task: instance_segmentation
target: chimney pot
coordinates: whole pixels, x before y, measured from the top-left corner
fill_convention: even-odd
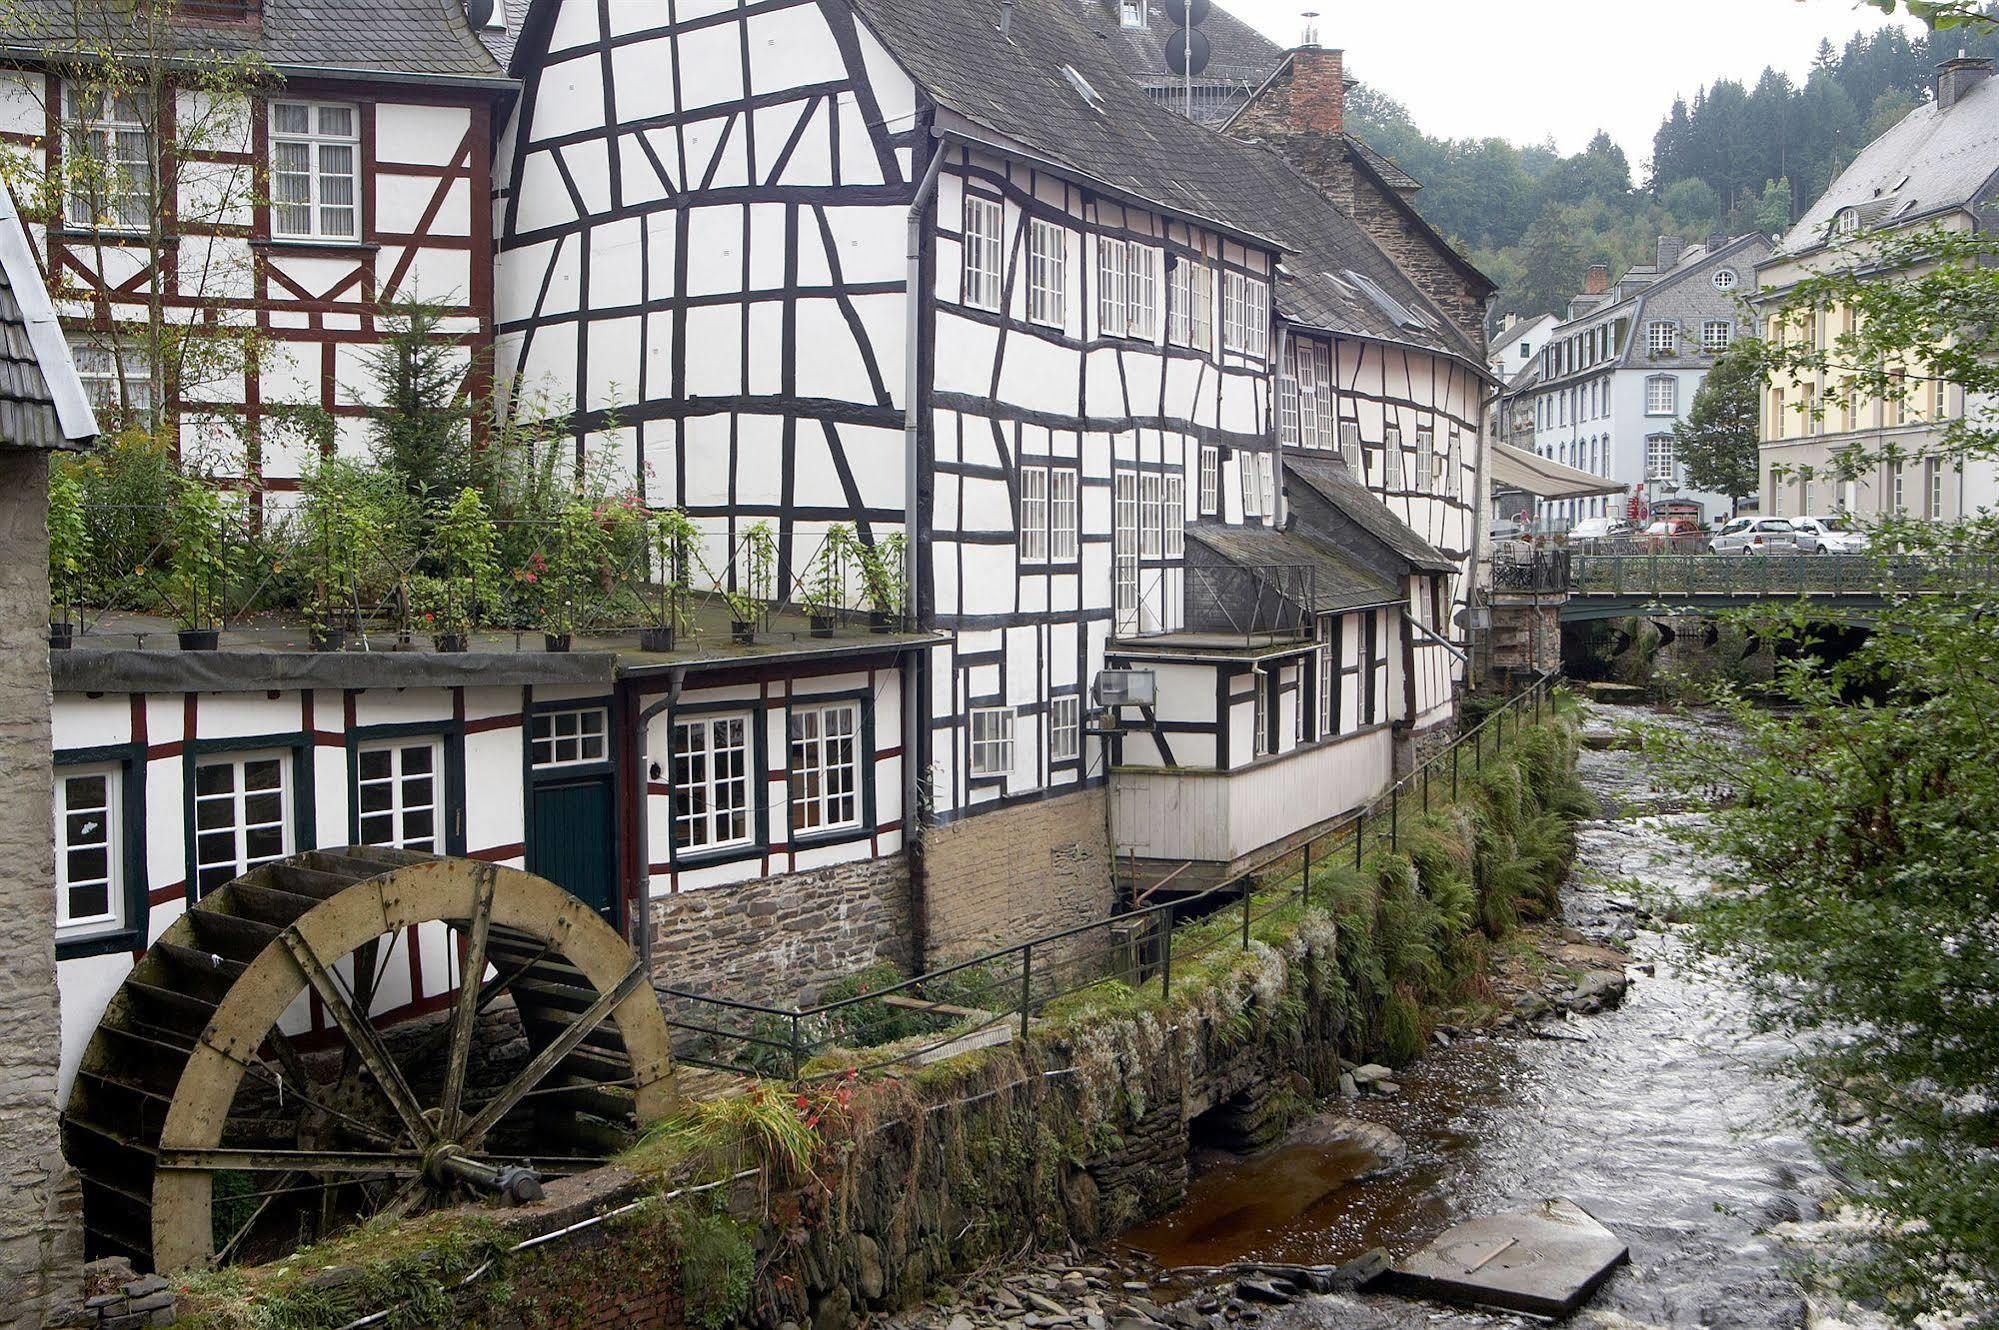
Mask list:
[[[1676,265],[1685,249],[1685,240],[1676,236],[1659,236],[1657,244],[1657,259],[1656,266],[1659,273],[1663,274]]]
[[[1993,76],[1995,65],[1992,58],[1967,57],[1961,56],[1943,63],[1938,67],[1937,88],[1937,99],[1940,110],[1948,112],[1979,84]]]
[[[1608,291],[1610,276],[1608,265],[1595,263],[1588,268],[1586,275],[1584,295],[1602,295]]]

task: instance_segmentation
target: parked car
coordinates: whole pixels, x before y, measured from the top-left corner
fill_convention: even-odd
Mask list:
[[[1703,531],[1698,523],[1689,518],[1665,518],[1651,522],[1639,536],[1639,542],[1645,549],[1657,551],[1693,551],[1698,549]]]
[[[1851,517],[1841,514],[1823,516],[1808,516],[1794,519],[1800,552],[1807,553],[1855,554],[1864,552],[1867,545],[1867,535]]]
[[[1800,550],[1797,529],[1789,519],[1761,517],[1745,517],[1732,520],[1721,527],[1709,544],[1710,552],[1717,554],[1795,554]]]
[[[1530,539],[1533,531],[1529,525],[1516,519],[1499,519],[1492,522],[1490,530],[1490,538],[1495,542],[1503,542]]]
[[[1567,542],[1571,548],[1587,549],[1631,537],[1634,528],[1630,522],[1617,518],[1600,517],[1585,519],[1572,526],[1567,533]]]

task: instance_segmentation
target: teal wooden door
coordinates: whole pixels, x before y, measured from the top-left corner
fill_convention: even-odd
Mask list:
[[[619,926],[617,903],[613,787],[609,778],[592,778],[568,782],[539,784],[533,789],[533,822],[526,855],[528,871],[547,878],[593,907],[615,928]]]

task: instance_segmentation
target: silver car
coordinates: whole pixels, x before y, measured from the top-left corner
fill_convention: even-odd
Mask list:
[[[1796,527],[1788,519],[1767,517],[1747,517],[1731,520],[1722,526],[1710,542],[1710,551],[1715,554],[1797,554],[1799,550],[1799,535]]]

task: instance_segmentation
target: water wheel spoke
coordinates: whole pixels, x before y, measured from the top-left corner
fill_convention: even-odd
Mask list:
[[[300,1172],[336,1172],[375,1175],[385,1173],[400,1175],[422,1170],[423,1156],[409,1151],[392,1152],[215,1147],[196,1149],[161,1149],[158,1158],[159,1169],[188,1169],[202,1171]]]
[[[490,864],[477,873],[474,908],[467,932],[467,944],[460,985],[450,1023],[446,1066],[440,1102],[440,1131],[448,1138],[455,1134],[469,1062],[472,1037],[477,1018],[490,927],[496,875]]]
[[[392,1222],[408,1217],[430,1195],[431,1187],[426,1177],[420,1173],[415,1177],[405,1182],[375,1214],[377,1221]]]
[[[634,964],[619,982],[597,999],[533,1058],[528,1065],[493,1098],[486,1103],[458,1137],[465,1144],[475,1146],[503,1116],[533,1090],[609,1016],[611,1012],[645,981],[643,964]]]
[[[365,1014],[358,1010],[336,979],[323,965],[307,943],[293,929],[279,935],[349,1043],[367,1067],[378,1090],[401,1120],[414,1141],[425,1144],[433,1138],[433,1132],[403,1075]]]
[[[287,1172],[280,1180],[277,1186],[261,1198],[253,1212],[210,1258],[209,1265],[217,1267],[227,1264],[244,1241],[255,1229],[281,1197],[296,1190],[293,1185],[302,1175]]]

